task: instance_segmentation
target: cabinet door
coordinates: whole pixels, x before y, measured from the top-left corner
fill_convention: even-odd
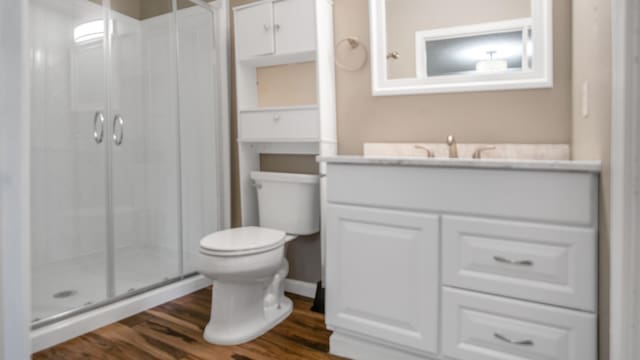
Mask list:
[[[315,4],[315,0],[283,0],[274,3],[276,43],[277,54],[299,53],[302,52],[315,51],[316,45],[316,37]]]
[[[439,240],[439,222],[437,216],[396,211],[343,206],[330,204],[327,208],[327,325],[334,330],[342,329],[424,352],[436,353],[438,341],[438,310],[439,288],[438,284]]]
[[[263,2],[256,5],[236,10],[235,15],[235,24],[236,52],[239,60],[256,56],[267,55],[273,55],[275,48],[273,22],[273,2]]]

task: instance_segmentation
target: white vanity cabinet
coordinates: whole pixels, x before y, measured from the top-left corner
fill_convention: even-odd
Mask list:
[[[316,45],[315,0],[278,0],[272,1],[268,0],[234,8],[235,14],[236,27],[243,30],[236,33],[236,41],[237,53],[239,60],[250,59],[254,57],[268,55],[282,55],[296,53],[315,52]]]
[[[560,161],[485,161],[331,157],[319,159],[327,163],[327,259],[326,320],[328,328],[334,331],[331,340],[331,353],[356,359],[509,360],[539,359],[560,360],[597,360],[597,222],[599,163]]]

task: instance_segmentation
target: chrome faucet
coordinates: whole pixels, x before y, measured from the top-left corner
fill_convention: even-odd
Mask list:
[[[433,158],[435,155],[433,151],[429,148],[425,146],[421,145],[415,145],[414,148],[416,149],[420,149],[425,151],[428,158]]]
[[[455,138],[452,134],[447,137],[447,143],[449,150],[449,158],[458,158],[458,154],[457,145]]]
[[[482,146],[484,147],[480,147],[475,150],[472,156],[473,159],[481,159],[482,157],[482,153],[485,151],[496,150],[496,146]]]

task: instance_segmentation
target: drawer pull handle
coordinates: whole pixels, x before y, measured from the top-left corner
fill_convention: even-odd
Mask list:
[[[526,266],[533,266],[533,261],[527,260],[523,260],[517,261],[498,256],[494,256],[493,259],[497,262],[511,265]]]
[[[500,340],[509,344],[517,345],[522,346],[533,346],[534,342],[531,340],[514,341],[505,336],[498,333],[494,333],[494,337]]]
[[[280,119],[280,115],[277,114],[273,116],[273,120],[275,121],[279,121]]]

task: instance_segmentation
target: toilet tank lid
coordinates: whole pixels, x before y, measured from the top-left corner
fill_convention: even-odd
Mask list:
[[[301,174],[297,174],[276,172],[267,172],[253,171],[250,178],[257,182],[277,182],[296,183],[311,184],[315,184],[319,183],[320,175]]]
[[[200,243],[202,249],[221,252],[228,252],[252,250],[256,250],[277,245],[284,242],[286,235],[283,231],[260,227],[242,227],[215,232],[203,238]]]

